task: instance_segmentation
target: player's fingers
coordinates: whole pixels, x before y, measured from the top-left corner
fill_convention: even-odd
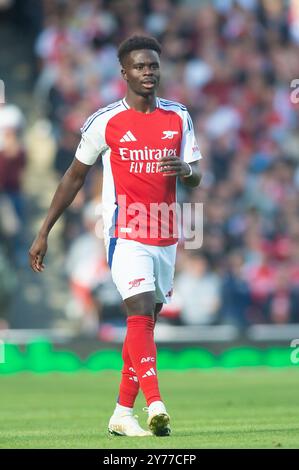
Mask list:
[[[163,176],[184,176],[185,174],[184,166],[183,168],[180,162],[178,165],[169,165],[160,170],[163,174]]]
[[[37,272],[41,272],[40,273],[44,271],[44,265],[40,265],[37,269]]]
[[[181,162],[177,162],[179,163],[166,164],[161,167],[169,171],[175,171],[180,175],[184,175],[185,173],[185,169],[182,165]]]
[[[36,259],[36,254],[34,252],[30,251],[29,252],[29,256],[28,254],[29,259],[29,263],[31,268],[35,271],[36,271],[36,267],[35,263]]]
[[[42,272],[44,270],[45,266],[43,263],[43,259],[45,255],[43,254],[39,254],[37,255],[36,255],[34,260],[33,267],[34,271],[37,272]]]
[[[162,157],[159,161],[158,159],[159,165],[161,165],[171,163],[175,163],[180,164],[180,160],[176,157]]]
[[[176,158],[172,159],[168,159],[158,162],[158,167],[160,168],[166,166],[172,165],[176,166],[180,166],[180,161]]]
[[[166,169],[160,170],[160,171],[164,177],[164,175],[169,175],[171,175],[169,174],[179,176],[181,174],[179,170],[175,168],[168,168]]]
[[[175,171],[175,173],[172,169],[172,171],[166,171],[162,173],[162,176],[179,176],[180,174],[180,172]]]
[[[39,273],[43,272],[44,268],[45,267],[35,265],[34,270],[34,271]]]
[[[160,164],[159,165],[160,168],[165,168],[169,167],[174,168],[180,168],[181,166],[179,162],[173,161],[169,161],[171,162],[164,162]]]
[[[31,266],[32,270],[35,272],[39,272],[39,268],[37,266],[35,262],[33,262]]]
[[[159,166],[159,170],[162,171],[166,170],[177,171],[181,168],[181,166],[175,162],[169,162],[167,163],[163,163],[163,164]]]
[[[166,155],[168,156],[163,156],[158,158],[158,161],[175,160],[179,161],[177,160],[179,160],[177,156],[171,155]]]
[[[40,268],[41,267],[43,263],[43,259],[45,255],[43,254],[38,254],[36,258],[37,264]]]

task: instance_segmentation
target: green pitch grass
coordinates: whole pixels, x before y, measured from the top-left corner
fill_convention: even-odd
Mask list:
[[[0,417],[0,448],[74,448],[123,449],[138,448],[152,449],[165,448],[299,448],[298,392],[299,378],[297,369],[248,369],[238,370],[217,370],[186,372],[160,372],[161,387],[171,418],[173,433],[170,437],[128,438],[107,436],[106,428],[117,395],[119,374],[112,372],[89,373],[33,375],[28,373],[0,377],[0,394],[1,398]],[[141,396],[137,400],[136,408],[141,424],[145,426],[146,416],[142,409],[145,404]]]

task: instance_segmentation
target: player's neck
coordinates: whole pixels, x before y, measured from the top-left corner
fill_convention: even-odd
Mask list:
[[[128,91],[126,95],[125,99],[130,108],[134,109],[145,114],[153,112],[156,108],[156,98],[155,94],[150,95],[146,97],[130,93],[130,91]]]

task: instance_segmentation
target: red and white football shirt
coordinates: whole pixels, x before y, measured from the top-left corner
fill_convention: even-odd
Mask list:
[[[89,165],[94,164],[100,154],[102,156],[103,166],[103,192],[102,197],[105,240],[107,244],[119,237],[135,240],[146,244],[164,246],[174,244],[177,240],[177,235],[174,231],[173,211],[169,212],[169,220],[165,221],[157,209],[159,204],[166,203],[168,207],[176,201],[176,177],[164,176],[158,169],[159,158],[163,156],[176,156],[189,163],[200,159],[201,155],[194,134],[192,121],[185,106],[168,100],[157,98],[156,108],[153,112],[146,114],[129,107],[125,99],[121,100],[101,109],[88,118],[81,130],[82,137],[76,153],[76,158],[83,163]],[[163,227],[164,221],[169,229],[164,231]]]

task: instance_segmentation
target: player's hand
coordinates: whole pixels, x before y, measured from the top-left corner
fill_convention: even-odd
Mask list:
[[[43,264],[43,260],[48,248],[47,243],[47,237],[42,236],[38,235],[34,241],[29,251],[29,263],[33,271],[38,272],[42,272],[46,266]]]
[[[177,157],[173,156],[168,156],[164,157],[159,158],[159,171],[163,173],[163,176],[187,176],[190,172],[190,168],[188,164]]]

